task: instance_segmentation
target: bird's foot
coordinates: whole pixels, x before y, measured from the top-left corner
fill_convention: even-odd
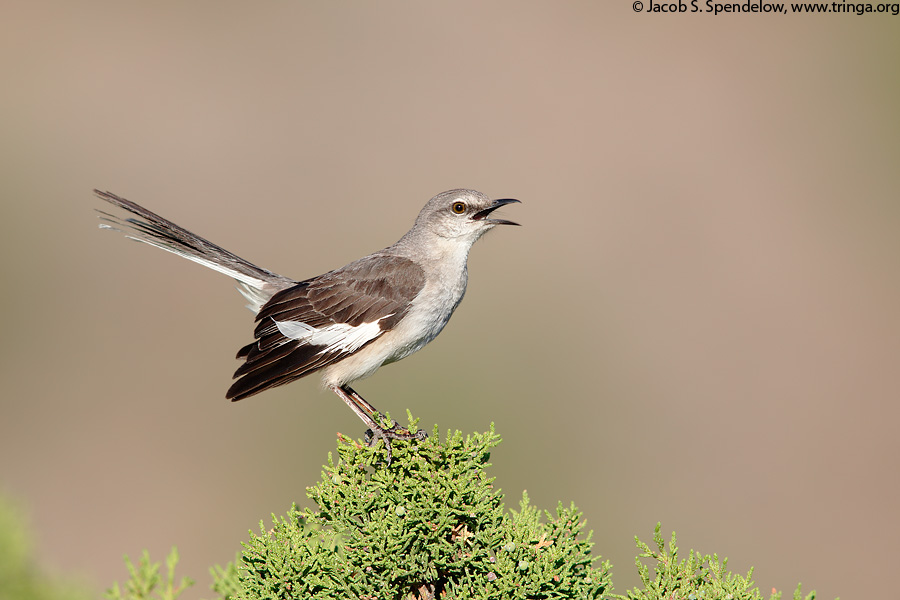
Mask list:
[[[371,447],[379,438],[384,442],[387,453],[387,464],[389,465],[392,460],[392,453],[391,440],[409,441],[416,440],[423,440],[427,438],[427,434],[424,430],[419,430],[412,432],[401,426],[395,421],[390,421],[392,425],[386,428],[383,427],[371,428],[366,431],[364,439],[367,445]],[[380,419],[383,423],[388,420],[379,414]]]

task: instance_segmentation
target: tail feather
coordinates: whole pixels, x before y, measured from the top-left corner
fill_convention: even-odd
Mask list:
[[[96,196],[136,216],[122,217],[99,210],[101,221],[100,228],[119,231],[129,238],[173,253],[234,278],[239,282],[238,290],[250,303],[247,307],[256,312],[277,291],[296,284],[294,280],[282,276],[257,266],[242,258],[154,213],[135,203],[108,192],[94,191]]]

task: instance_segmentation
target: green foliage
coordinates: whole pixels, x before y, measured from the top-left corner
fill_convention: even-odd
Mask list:
[[[717,555],[703,555],[691,549],[686,559],[678,560],[678,550],[674,531],[668,549],[661,533],[661,525],[657,524],[653,537],[656,551],[636,537],[636,543],[640,553],[636,560],[643,589],[635,589],[624,595],[614,595],[621,600],[719,600],[762,600],[759,590],[752,583],[752,569],[744,577],[727,571],[727,558],[720,561]],[[793,594],[793,600],[816,600],[815,590],[802,599],[800,584]],[[651,579],[650,568],[642,562],[641,558],[650,558],[656,562],[655,577]],[[769,600],[780,600],[782,594],[773,590]]]
[[[210,569],[210,573],[212,577],[213,581],[211,588],[220,598],[228,599],[236,597],[241,589],[240,576],[240,571],[236,565],[236,562],[232,562],[225,567],[216,566]]]
[[[25,524],[26,520],[19,509],[10,501],[0,495],[0,599],[29,600],[84,600],[90,598],[86,586],[75,582],[59,580],[48,576],[37,567],[29,541],[29,533]]]
[[[194,584],[190,578],[182,578],[176,586],[174,571],[179,559],[177,549],[173,547],[166,560],[166,575],[164,583],[160,571],[160,563],[152,563],[146,549],[136,565],[126,556],[125,560],[130,577],[126,583],[124,593],[116,582],[106,593],[105,597],[110,600],[174,600],[187,588]]]
[[[340,598],[366,600],[485,599],[594,599],[611,592],[610,567],[591,556],[591,534],[584,531],[585,523],[576,506],[559,504],[553,514],[533,508],[524,492],[517,511],[504,508],[503,496],[486,474],[492,449],[501,441],[494,431],[464,437],[460,432],[448,433],[442,443],[436,426],[431,437],[421,441],[393,442],[393,462],[386,466],[383,445],[370,446],[339,436],[337,460],[330,454],[320,482],[306,491],[316,508],[298,509],[295,505],[284,517],[274,517],[271,529],[261,523],[259,535],[252,532],[241,557],[234,563],[212,569],[212,589],[219,599],[235,600]],[[653,538],[656,549],[636,539],[640,554],[636,561],[643,586],[613,598],[621,600],[763,600],[750,577],[728,572],[726,560],[692,551],[680,560],[674,532],[667,548],[658,524]],[[130,577],[123,594],[117,585],[106,593],[109,600],[175,600],[191,581],[175,584],[176,552],[169,555],[165,580],[145,553],[136,566],[126,559]],[[815,600],[815,591],[804,598],[798,585],[793,600]],[[773,593],[768,600],[780,600],[781,593]],[[410,416],[410,430],[416,425]]]
[[[463,437],[459,432],[448,434],[442,444],[437,428],[428,440],[393,444],[393,461],[389,467],[383,463],[383,451],[341,437],[336,462],[331,456],[319,484],[308,489],[308,496],[318,505],[319,511],[293,509],[268,531],[263,530],[245,545],[242,570],[242,589],[235,598],[556,598],[597,598],[610,588],[607,563],[594,570],[590,537],[582,535],[584,524],[575,506],[560,507],[542,523],[541,514],[524,496],[518,511],[505,511],[500,493],[485,474],[491,450],[500,442],[494,431]]]

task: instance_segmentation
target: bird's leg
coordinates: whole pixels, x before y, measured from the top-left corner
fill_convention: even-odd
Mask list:
[[[344,386],[343,390],[350,394],[354,401],[359,406],[372,415],[383,421],[387,418],[375,409],[376,408],[367,401],[357,392],[348,386]]]
[[[418,439],[421,440],[428,436],[424,431],[418,431],[415,433],[410,432],[407,428],[401,426],[395,420],[391,420],[392,425],[387,429],[382,429],[382,433],[389,436],[393,439],[406,440]],[[348,386],[342,388],[351,395],[356,402],[364,407],[374,416],[377,416],[378,421],[383,423],[388,420],[386,416],[379,412],[369,403],[354,390]]]
[[[359,396],[352,390],[345,386],[329,385],[328,387],[345,402],[369,428],[380,428],[373,417],[373,411],[371,406],[367,402],[361,406],[353,395]]]
[[[356,403],[369,413],[380,425],[389,421],[388,417],[379,411],[367,401],[357,392],[348,386],[344,386],[344,390],[350,394]],[[400,427],[397,421],[393,420],[390,420],[391,423],[390,430],[394,430]]]
[[[328,387],[345,402],[369,428],[367,432],[367,441],[379,438],[384,441],[387,452],[387,461],[389,465],[392,459],[391,439],[402,440],[423,439],[423,432],[411,433],[394,421],[392,426],[386,429],[374,419],[376,415],[380,418],[385,418],[376,411],[373,406],[366,401],[356,392],[348,386],[329,385]]]

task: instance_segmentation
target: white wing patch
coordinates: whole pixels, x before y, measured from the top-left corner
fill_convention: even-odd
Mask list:
[[[318,354],[335,351],[348,352],[354,352],[378,336],[381,332],[379,321],[393,315],[387,315],[373,322],[354,326],[344,323],[334,324],[321,328],[316,328],[300,321],[274,321],[280,332],[286,337],[305,342],[311,345],[325,346]]]

